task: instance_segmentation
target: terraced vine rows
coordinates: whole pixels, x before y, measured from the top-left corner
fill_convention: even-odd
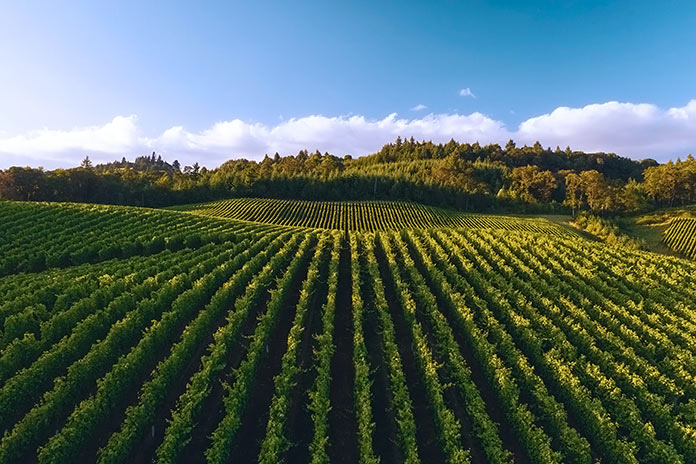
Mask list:
[[[663,241],[668,247],[680,253],[685,256],[692,258],[696,258],[696,219],[692,218],[677,218],[672,220],[668,228],[664,231]]]
[[[371,232],[291,228],[184,217],[179,213],[160,213],[169,226],[142,219],[142,238],[162,245],[113,258],[43,270],[10,274],[0,279],[0,316],[3,326],[0,359],[0,462],[79,462],[265,462],[437,462],[554,463],[626,462],[685,463],[696,461],[696,264],[682,259],[616,249],[572,235],[550,235],[530,231],[451,228]],[[44,223],[45,245],[35,243],[16,256],[50,255],[55,242],[76,250],[92,238],[99,243],[119,243],[107,220],[104,227],[87,211],[71,216],[75,227],[92,233],[68,235]],[[40,221],[47,205],[36,205],[22,217]],[[137,210],[116,207],[112,214],[137,214]]]
[[[469,214],[407,202],[371,202],[367,201],[345,202],[326,202],[247,198],[239,198],[230,200],[171,208],[203,216],[224,218],[263,223],[270,223],[291,226],[358,231],[398,230],[405,228],[459,227],[460,228],[485,228],[511,230],[524,230],[556,235],[565,233],[564,229],[559,228],[545,219],[535,218],[517,218],[489,215]]]

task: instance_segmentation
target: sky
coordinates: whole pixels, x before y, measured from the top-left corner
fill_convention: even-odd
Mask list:
[[[22,1],[0,0],[0,168],[16,165],[74,167],[87,155],[99,162],[158,152],[166,159],[214,167],[231,158],[261,159],[266,153],[294,154],[301,149],[357,156],[373,153],[398,136],[445,142],[452,138],[461,142],[533,144],[537,139],[545,146],[611,152],[637,159],[648,157],[663,161],[696,152],[696,2],[688,1],[411,1],[238,1]]]

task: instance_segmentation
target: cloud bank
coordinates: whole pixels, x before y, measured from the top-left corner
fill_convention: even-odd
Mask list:
[[[145,136],[139,128],[137,116],[118,116],[104,125],[61,130],[42,129],[12,136],[0,135],[0,168],[16,165],[44,166],[48,168],[76,166],[86,154],[97,162],[110,161],[125,156],[129,158],[156,151],[169,160],[178,159],[183,164],[198,162],[203,165],[214,167],[231,158],[243,157],[260,160],[266,153],[294,154],[302,149],[326,151],[338,155],[350,154],[356,156],[373,153],[397,137],[445,142],[452,138],[461,142],[504,143],[511,138],[519,144],[532,144],[538,140],[545,146],[570,146],[578,150],[611,152],[639,159],[647,157],[664,160],[696,152],[696,98],[682,107],[663,109],[651,104],[610,102],[576,108],[560,107],[549,113],[529,118],[512,131],[502,122],[477,112],[468,115],[454,114],[429,114],[419,118],[400,118],[395,112],[382,119],[371,120],[361,116],[334,116],[313,115],[290,119],[273,126],[236,119],[217,123],[202,131],[190,131],[181,126],[173,127],[156,136]]]

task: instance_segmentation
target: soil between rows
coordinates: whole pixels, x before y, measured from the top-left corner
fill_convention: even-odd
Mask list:
[[[343,238],[339,261],[338,284],[337,288],[334,333],[335,348],[331,368],[331,381],[329,423],[330,436],[329,455],[331,463],[343,463],[350,464],[358,461],[357,426],[354,407],[355,402],[353,393],[355,372],[353,361],[352,294],[351,257],[350,248],[347,240]]]

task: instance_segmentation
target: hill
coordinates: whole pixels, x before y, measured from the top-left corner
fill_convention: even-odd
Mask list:
[[[538,142],[531,146],[517,147],[511,139],[505,146],[449,142],[444,144],[397,139],[374,154],[354,159],[350,156],[338,157],[327,153],[300,151],[294,156],[267,156],[261,161],[234,159],[209,169],[196,164],[182,167],[176,162],[168,163],[155,155],[138,157],[134,162],[122,161],[93,166],[87,157],[79,168],[50,170],[14,167],[0,172],[0,198],[27,201],[69,201],[159,207],[243,197],[252,197],[323,201],[408,201],[481,213],[573,213],[577,210],[587,210],[595,214],[644,212],[656,208],[696,202],[696,163],[690,155],[685,160],[661,164],[649,159],[638,161],[608,153],[586,153],[577,151],[545,148]]]
[[[172,207],[171,210],[184,211],[204,216],[283,225],[356,231],[399,230],[405,228],[434,228],[453,227],[469,229],[487,229],[522,230],[552,234],[563,234],[565,230],[544,219],[528,217],[523,218],[498,215],[487,215],[463,213],[459,211],[433,207],[410,202],[324,202],[247,198],[241,198],[216,202]]]
[[[464,215],[407,203],[307,203],[244,199],[185,208],[190,212],[76,204],[0,202],[0,240],[4,274],[0,280],[0,463],[131,462],[427,462],[568,463],[615,462],[696,463],[696,329],[693,304],[696,299],[696,262],[592,241],[544,220]],[[376,226],[350,220],[358,211]]]

